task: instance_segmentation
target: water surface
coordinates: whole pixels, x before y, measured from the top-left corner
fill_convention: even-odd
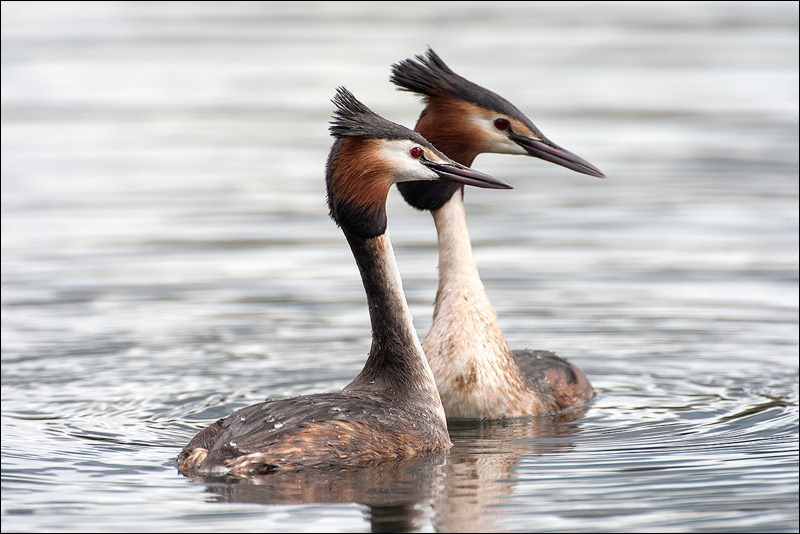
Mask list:
[[[798,531],[798,8],[796,3],[342,3],[2,3],[2,531],[647,531]],[[176,472],[173,459],[198,429],[242,406],[277,397],[340,389],[359,372],[369,348],[369,322],[361,283],[344,237],[327,216],[323,176],[334,87],[344,84],[369,106],[391,119],[411,126],[421,109],[417,99],[388,85],[389,64],[433,46],[455,70],[511,99],[552,139],[602,168],[609,179],[596,180],[537,160],[482,154],[474,165],[515,185],[515,191],[466,191],[474,254],[511,347],[554,350],[582,367],[599,392],[596,400],[579,419],[453,425],[451,453],[413,462],[329,475],[298,474],[235,482],[187,479]],[[430,216],[411,210],[394,190],[389,197],[389,226],[417,330],[427,332],[436,284],[436,237]]]

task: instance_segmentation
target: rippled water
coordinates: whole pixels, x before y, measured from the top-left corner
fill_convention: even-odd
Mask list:
[[[156,3],[2,3],[2,531],[755,531],[793,532],[798,527],[798,3],[721,3]],[[388,85],[389,64],[421,52],[429,43],[460,73],[501,93],[529,114],[547,136],[602,168],[609,179],[595,180],[537,160],[484,154],[475,166],[515,184],[513,192],[468,190],[467,201],[476,259],[511,346],[554,350],[584,368],[599,394],[584,416],[572,422],[546,421],[452,425],[453,449],[445,456],[330,475],[302,474],[233,482],[190,480],[176,473],[172,460],[200,427],[260,399],[339,389],[360,370],[369,346],[369,323],[358,273],[341,233],[327,217],[322,172],[331,140],[326,133],[334,87],[343,83],[374,110],[398,122],[414,124],[420,104]],[[413,211],[392,191],[388,222],[417,329],[426,332],[436,285],[436,239],[430,217]]]

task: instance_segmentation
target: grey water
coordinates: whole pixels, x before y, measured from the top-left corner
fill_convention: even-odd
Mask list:
[[[798,3],[794,2],[258,2],[71,2],[2,2],[2,532],[212,532],[524,531],[797,532],[798,526]],[[514,191],[468,190],[466,198],[474,253],[511,348],[551,349],[583,368],[597,389],[597,400],[575,421],[513,421],[491,424],[453,423],[450,453],[406,463],[330,474],[303,473],[237,481],[194,480],[176,473],[174,457],[198,430],[236,409],[262,400],[339,389],[359,372],[370,346],[369,321],[360,279],[344,238],[327,215],[323,178],[334,89],[342,84],[384,117],[413,126],[421,103],[388,84],[390,64],[423,52],[429,44],[459,73],[503,95],[526,113],[549,138],[602,168],[608,179],[589,178],[533,158],[482,154],[474,166],[514,184]],[[420,336],[428,330],[436,286],[436,238],[431,216],[412,210],[393,189],[389,196],[389,225],[407,296]]]

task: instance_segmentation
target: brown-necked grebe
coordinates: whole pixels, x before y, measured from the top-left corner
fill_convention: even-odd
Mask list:
[[[386,198],[392,183],[420,180],[444,180],[490,188],[511,188],[507,184],[450,160],[417,133],[378,116],[341,87],[333,100],[337,108],[329,131],[335,139],[326,164],[327,193],[330,216],[344,232],[358,266],[367,297],[372,328],[372,344],[365,366],[356,378],[341,391],[264,402],[244,408],[200,431],[178,456],[179,470],[185,473],[251,475],[280,470],[333,467],[352,467],[429,452],[444,451],[451,445],[443,409],[430,367],[424,356],[410,316],[386,226]]]
[[[417,208],[431,211],[437,228],[439,244],[439,279],[431,328],[423,342],[424,351],[432,368],[447,416],[451,418],[496,419],[555,413],[589,401],[594,395],[594,390],[583,372],[574,365],[548,351],[511,351],[497,322],[497,315],[487,296],[473,257],[466,221],[462,187],[458,184],[437,182],[399,183],[398,188],[407,202]],[[391,80],[403,90],[422,95],[425,106],[414,129],[454,160],[469,167],[480,153],[502,153],[534,156],[591,176],[604,177],[601,171],[588,162],[549,141],[526,116],[507,100],[453,72],[431,48],[426,55],[404,60],[392,66]]]

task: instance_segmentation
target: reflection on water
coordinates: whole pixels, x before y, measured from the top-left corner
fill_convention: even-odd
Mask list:
[[[500,516],[491,508],[505,502],[513,492],[514,467],[522,456],[567,453],[574,447],[569,436],[579,431],[579,426],[571,422],[585,414],[587,406],[562,417],[492,422],[453,421],[450,426],[454,447],[448,454],[432,455],[386,463],[363,469],[280,472],[268,475],[237,478],[194,477],[195,481],[205,483],[207,491],[223,502],[270,504],[357,503],[368,507],[371,532],[417,532],[432,524],[437,532],[484,532],[491,529]]]
[[[388,462],[377,466],[354,470],[277,473],[270,475],[237,480],[219,481],[198,479],[206,484],[207,490],[223,502],[267,504],[343,503],[358,503],[367,507],[372,532],[415,532],[421,530],[431,521],[430,504],[436,497],[445,474],[444,467],[446,455],[441,454],[398,462]]]
[[[574,434],[580,431],[580,423],[573,420],[583,416],[589,407],[584,407],[559,418],[539,418],[531,420],[474,423],[460,422],[451,424],[451,434],[454,444],[446,469],[447,475],[443,482],[444,490],[434,501],[434,524],[436,532],[485,532],[495,530],[497,521],[503,518],[501,506],[508,502],[515,490],[516,468],[521,457],[566,454],[575,449]]]
[[[134,526],[148,531],[642,531],[798,531],[798,8],[796,3],[387,3],[366,8],[364,3],[130,3],[40,4],[2,3],[2,531],[107,531]],[[609,177],[597,181],[533,159],[482,155],[476,166],[515,185],[512,192],[468,191],[466,200],[476,260],[511,347],[556,351],[583,369],[599,393],[585,414],[572,421],[512,421],[494,424],[452,423],[453,448],[447,455],[355,471],[285,475],[257,480],[193,480],[177,474],[173,458],[197,431],[234,410],[268,398],[338,390],[357,374],[369,349],[369,322],[360,280],[341,233],[326,215],[323,176],[334,87],[343,83],[374,110],[401,123],[414,124],[420,103],[389,85],[389,64],[423,51],[430,44],[457,70],[505,96],[530,115],[547,136],[597,164]],[[428,329],[436,281],[436,237],[430,217],[410,209],[393,190],[389,198],[389,223],[406,293],[421,336]]]

